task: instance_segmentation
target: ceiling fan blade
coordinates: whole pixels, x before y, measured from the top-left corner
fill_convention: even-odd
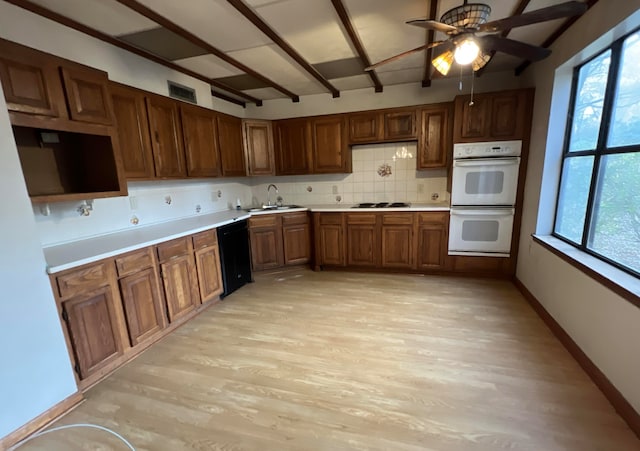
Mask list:
[[[561,4],[540,9],[519,15],[493,21],[483,24],[478,27],[478,31],[483,32],[496,32],[546,21],[583,14],[588,8],[587,4],[579,1],[571,1]]]
[[[382,65],[390,63],[404,57],[421,51],[427,49],[436,47],[448,41],[437,41],[430,44],[426,44],[407,51],[401,53],[380,61],[365,68],[364,71],[369,71],[373,70]]]
[[[457,27],[451,26],[434,20],[418,19],[406,21],[407,24],[420,27],[429,30],[439,31],[449,35],[458,33],[460,31]]]
[[[493,50],[505,53],[531,61],[538,61],[543,59],[551,54],[551,50],[546,48],[533,45],[505,38],[495,35],[486,35],[488,36],[479,37],[480,47],[486,52]]]

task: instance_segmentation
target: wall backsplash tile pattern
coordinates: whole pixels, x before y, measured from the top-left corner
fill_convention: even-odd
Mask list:
[[[203,180],[132,182],[128,184],[129,196],[94,200],[90,216],[80,216],[77,210],[82,201],[49,204],[50,215],[43,215],[41,205],[34,205],[33,209],[42,245],[48,246],[164,222],[176,219],[235,208],[238,198],[243,207],[256,206],[266,203],[267,186],[271,183],[276,183],[285,204],[315,205],[320,204],[332,204],[349,205],[361,202],[393,201],[418,203],[430,202],[432,193],[438,193],[440,202],[448,200],[446,170],[416,171],[416,143],[396,143],[356,146],[352,150],[353,174],[316,175]],[[383,177],[378,174],[378,169],[387,164],[391,173]],[[171,202],[167,203],[167,196],[171,196]],[[277,198],[272,193],[272,202]],[[216,197],[219,190],[221,197]]]

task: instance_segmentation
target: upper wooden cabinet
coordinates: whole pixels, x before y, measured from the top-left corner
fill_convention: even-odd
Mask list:
[[[110,87],[118,137],[120,145],[124,171],[126,179],[152,179],[155,174],[148,119],[144,93],[126,86],[112,83]]]
[[[274,149],[273,130],[271,121],[255,120],[243,120],[243,138],[247,169],[247,174],[252,176],[269,175],[275,175],[275,160]]]
[[[304,119],[292,119],[277,121],[275,124],[275,150],[277,175],[288,175],[307,174],[311,173],[312,168],[311,161],[311,127],[309,121]]]
[[[109,90],[107,73],[88,68],[70,67],[62,67],[61,72],[71,119],[78,121],[109,125],[113,123],[113,110]]]
[[[351,144],[357,144],[402,141],[408,141],[417,139],[419,130],[418,123],[419,118],[416,108],[396,108],[394,109],[367,111],[348,114],[348,142]]]
[[[449,156],[452,152],[453,103],[443,103],[421,108],[419,112],[420,116],[420,126],[417,151],[417,170],[421,169],[442,168],[447,167]]]
[[[0,39],[0,79],[9,111],[54,117],[67,118],[66,105],[57,62],[50,56],[29,48]]]
[[[213,111],[195,106],[184,104],[180,104],[184,142],[187,175],[190,177],[215,177],[221,174],[220,154],[218,148],[216,115]]]
[[[187,176],[181,126],[177,102],[160,96],[149,95],[146,99],[156,176],[160,178],[178,178]]]
[[[245,176],[246,172],[245,161],[243,149],[243,140],[242,123],[241,119],[231,116],[223,114],[217,114],[218,139],[219,149],[221,157],[222,175],[229,177]]]
[[[512,140],[523,140],[530,124],[533,95],[533,89],[524,89],[474,95],[473,104],[470,103],[470,96],[460,96],[455,98],[454,142],[474,142]]]
[[[314,173],[330,173],[351,172],[351,161],[347,137],[346,117],[342,115],[336,115],[334,116],[325,116],[311,120],[312,152],[312,165]]]

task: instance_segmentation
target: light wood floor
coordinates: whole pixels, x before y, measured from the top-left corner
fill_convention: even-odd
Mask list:
[[[509,282],[455,278],[330,272],[316,273],[303,269],[256,276],[256,282],[240,290],[170,335],[85,394],[88,400],[55,425],[91,422],[111,428],[128,438],[138,450],[415,450],[522,450],[541,451],[564,450],[640,450],[639,442],[602,395]],[[38,438],[21,450],[125,450],[124,446],[100,431],[69,430]]]

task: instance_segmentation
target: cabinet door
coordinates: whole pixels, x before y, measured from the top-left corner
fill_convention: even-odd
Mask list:
[[[428,270],[429,269],[439,269],[443,268],[447,252],[447,230],[443,225],[435,224],[424,224],[419,226],[418,233],[418,269]]]
[[[395,111],[384,113],[384,140],[403,140],[414,139],[417,137],[416,116],[416,110],[414,109],[409,110]]]
[[[474,99],[473,105],[470,104],[470,100],[466,97],[457,97],[455,103],[456,115],[455,119],[454,142],[461,142],[476,141],[486,139],[488,134],[487,132],[490,109],[490,101],[488,97],[479,96]]]
[[[6,41],[0,41],[0,80],[2,84],[8,110],[17,112],[56,117],[67,117],[66,107],[62,85],[57,65],[54,59],[38,51]]]
[[[219,176],[221,172],[220,156],[218,146],[216,127],[216,118],[215,113],[205,109],[182,104],[180,108],[181,112],[182,124],[184,140],[186,163],[186,169],[188,177],[212,177]]]
[[[175,101],[157,96],[150,96],[146,98],[155,168],[157,177],[166,178],[178,178],[186,176],[185,159],[178,107]]]
[[[282,236],[281,228],[277,226],[270,227],[250,228],[249,231],[251,248],[252,264],[253,270],[257,271],[279,267],[283,265]]]
[[[222,275],[221,274],[219,249],[218,245],[209,247],[198,250],[195,254],[201,301],[204,303],[217,298],[223,291]]]
[[[66,67],[62,67],[61,72],[71,119],[79,121],[109,125],[113,123],[113,111],[109,89],[107,73],[87,69]]]
[[[383,225],[382,230],[382,267],[391,268],[408,269],[412,269],[414,260],[413,225]]]
[[[278,176],[279,175],[310,174],[312,169],[310,163],[310,123],[305,119],[295,119],[291,120],[277,121],[275,131],[275,149],[277,169]]]
[[[375,226],[369,225],[347,225],[347,264],[351,266],[363,266],[376,267],[376,262],[375,253],[376,231]]]
[[[452,136],[452,120],[453,104],[449,103],[425,108],[421,109],[420,113],[421,117],[421,126],[418,147],[417,169],[442,168],[446,167],[449,154],[452,153],[452,146],[451,142]]]
[[[376,112],[353,114],[349,115],[349,143],[373,143],[383,141],[383,115]]]
[[[346,126],[344,116],[331,116],[318,119],[311,120],[313,173],[339,173],[348,172],[349,150],[346,134]]]
[[[184,315],[192,311],[200,302],[198,287],[196,270],[192,254],[172,258],[166,262],[161,264],[162,277],[169,319],[172,322]]]
[[[116,123],[116,130],[118,135],[125,174],[126,179],[149,179],[155,176],[147,112],[143,93],[120,85],[111,84],[110,88]]]
[[[309,262],[311,250],[310,247],[310,229],[309,224],[297,224],[297,225],[283,226],[283,242],[284,264],[287,265],[295,265]]]
[[[245,120],[243,123],[243,130],[244,148],[246,157],[248,174],[252,176],[265,175],[275,175],[275,161],[274,152],[273,131],[271,121]]]
[[[521,91],[511,91],[503,94],[499,93],[493,94],[491,100],[491,112],[490,133],[491,139],[502,140],[521,139],[523,135],[524,121],[525,97]]]
[[[222,174],[227,177],[234,176],[246,176],[245,160],[243,150],[242,125],[241,119],[226,115],[217,114],[218,140],[221,158],[222,170]]]
[[[159,290],[159,286],[155,268],[148,268],[120,280],[119,284],[131,343],[134,346],[153,336],[164,328],[166,323]]]
[[[344,229],[342,225],[334,224],[327,224],[325,225],[321,225],[318,231],[319,236],[318,237],[319,243],[318,254],[319,264],[324,265],[344,266],[345,262],[344,253]]]
[[[100,369],[122,354],[123,345],[121,341],[110,286],[105,286],[90,293],[78,296],[62,303],[63,314],[67,321],[69,335],[75,356],[79,378],[83,379]]]

